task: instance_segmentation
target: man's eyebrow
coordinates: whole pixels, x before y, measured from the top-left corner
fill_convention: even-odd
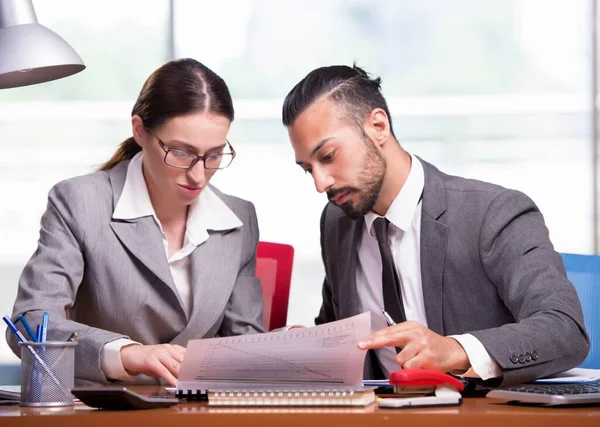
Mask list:
[[[318,143],[313,149],[311,152],[310,156],[311,158],[314,157],[317,152],[321,149],[324,144],[331,140],[335,138],[334,136],[330,136],[330,137],[325,138]],[[296,164],[301,165],[305,163],[297,160]]]

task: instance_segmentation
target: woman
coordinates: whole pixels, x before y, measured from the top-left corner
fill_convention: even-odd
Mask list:
[[[30,324],[39,324],[44,310],[50,313],[48,340],[65,340],[76,330],[79,334],[75,373],[77,383],[103,383],[116,380],[133,383],[153,383],[158,377],[174,386],[188,339],[262,332],[262,296],[259,282],[255,275],[255,253],[259,235],[255,210],[251,203],[222,193],[208,183],[215,172],[230,165],[236,154],[226,137],[234,115],[231,97],[225,82],[211,70],[193,59],[182,59],[169,62],[158,69],[145,82],[132,112],[132,137],[123,142],[113,156],[98,172],[60,182],[50,191],[47,210],[42,218],[39,246],[22,273],[12,317],[24,314]],[[6,336],[15,354],[20,352],[11,333]]]

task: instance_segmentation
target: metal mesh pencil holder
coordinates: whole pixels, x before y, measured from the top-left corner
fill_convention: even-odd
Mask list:
[[[46,342],[25,342],[19,343],[21,350],[21,406],[62,406],[73,405],[73,396],[70,391],[74,386],[74,374],[75,348],[79,343],[70,341],[66,342],[50,341]]]

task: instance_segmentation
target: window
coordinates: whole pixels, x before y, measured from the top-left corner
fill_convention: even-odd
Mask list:
[[[223,190],[255,202],[262,239],[290,243],[296,248],[288,321],[310,325],[318,312],[323,274],[319,244],[319,218],[327,197],[316,192],[311,179],[296,166],[286,131],[281,124],[281,104],[286,94],[308,71],[323,65],[356,63],[381,78],[399,140],[404,147],[448,173],[485,180],[524,191],[540,206],[557,250],[586,253],[593,251],[591,128],[589,36],[591,25],[587,1],[497,0],[414,1],[410,0],[369,0],[288,1],[266,0],[244,1],[176,0],[174,34],[175,56],[193,56],[220,73],[232,90],[237,116],[230,134],[239,156],[232,168],[216,175],[213,182]]]
[[[311,179],[296,166],[285,128],[281,124],[281,104],[288,91],[313,68],[338,63],[359,65],[383,79],[383,90],[392,111],[395,130],[403,146],[448,173],[481,179],[525,191],[541,207],[557,251],[587,253],[593,252],[593,187],[591,117],[590,2],[583,0],[421,0],[218,0],[173,0],[173,34],[170,25],[170,0],[81,2],[76,0],[35,1],[39,21],[66,39],[83,57],[88,69],[69,78],[34,86],[0,91],[0,180],[0,196],[5,202],[0,208],[0,275],[3,293],[0,312],[10,313],[21,269],[36,247],[40,217],[45,208],[48,189],[59,180],[93,170],[111,155],[119,142],[130,136],[129,114],[142,84],[150,72],[166,61],[171,50],[177,57],[192,56],[216,71],[229,83],[237,113],[229,138],[238,153],[232,168],[217,172],[213,181],[221,190],[253,201],[257,209],[262,240],[290,243],[296,250],[288,322],[311,325],[320,305],[323,274],[319,244],[319,218],[327,197],[316,192]],[[0,360],[11,355],[6,345],[0,343]]]
[[[17,282],[23,267],[37,246],[40,219],[46,207],[48,190],[58,181],[73,176],[88,173],[108,159],[119,143],[131,135],[129,120],[131,108],[144,81],[150,72],[166,61],[169,40],[167,28],[168,1],[152,1],[134,0],[122,1],[108,0],[97,3],[72,0],[53,0],[52,2],[34,1],[38,21],[63,37],[80,55],[86,64],[86,70],[69,78],[43,84],[0,91],[0,181],[4,183],[0,188],[0,198],[4,201],[0,208],[0,283],[3,296],[0,305],[1,315],[10,314],[17,290]],[[5,358],[14,358],[3,339],[0,343],[0,363]]]

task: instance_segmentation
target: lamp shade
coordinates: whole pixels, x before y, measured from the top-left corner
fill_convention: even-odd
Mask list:
[[[63,78],[83,70],[85,66],[81,58],[70,45],[54,32],[38,23],[31,0],[0,0],[0,89],[11,88],[30,85]]]

